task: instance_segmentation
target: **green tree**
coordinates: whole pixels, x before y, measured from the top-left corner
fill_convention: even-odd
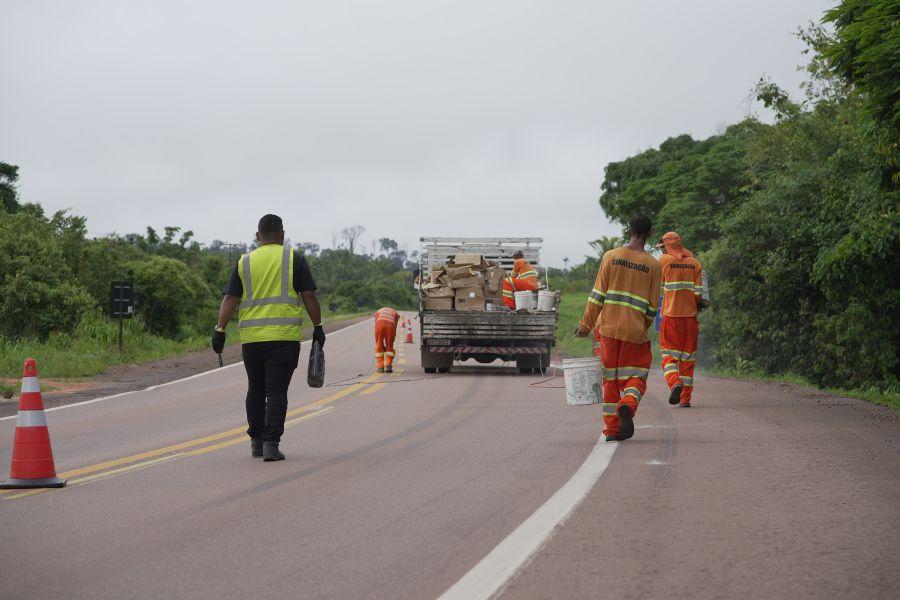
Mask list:
[[[18,180],[18,166],[0,162],[0,208],[11,214],[17,212],[20,207],[17,198],[16,184]]]

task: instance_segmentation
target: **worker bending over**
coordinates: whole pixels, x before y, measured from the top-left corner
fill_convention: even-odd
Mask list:
[[[384,307],[374,312],[375,322],[375,354],[377,362],[377,372],[382,373],[393,373],[392,365],[395,354],[395,343],[397,324],[399,317],[399,313],[395,309],[388,307]]]
[[[524,258],[524,253],[520,250],[514,254],[514,265],[512,275],[518,282],[517,290],[537,291],[538,287],[538,278],[536,269],[531,264],[528,260]]]
[[[603,256],[594,286],[589,295],[583,318],[574,332],[576,336],[585,337],[593,330],[595,341],[595,355],[601,357],[603,365],[603,416],[605,423],[604,433],[607,441],[628,440],[634,433],[633,419],[641,399],[646,390],[646,382],[652,358],[647,331],[654,319],[657,311],[661,273],[660,265],[644,248],[651,231],[651,221],[641,214],[631,219],[629,226],[630,241],[626,246],[607,251]]]
[[[698,337],[697,313],[702,307],[702,266],[689,250],[683,248],[680,236],[674,232],[669,232],[662,236],[662,242],[656,246],[663,249],[664,253],[659,260],[662,268],[663,301],[659,335],[659,341],[664,376],[670,391],[669,404],[691,407],[694,368]]]
[[[301,304],[305,306],[314,326],[313,339],[324,345],[325,340],[315,282],[305,258],[284,242],[285,234],[281,218],[268,213],[260,219],[256,236],[260,246],[252,252],[243,255],[233,270],[224,291],[217,324],[212,337],[212,349],[221,355],[226,338],[225,329],[239,303],[238,331],[242,345],[242,355],[248,379],[248,389],[245,402],[252,457],[262,457],[267,462],[285,459],[278,447],[284,431],[288,400],[287,393],[293,373],[299,363],[301,330]]]

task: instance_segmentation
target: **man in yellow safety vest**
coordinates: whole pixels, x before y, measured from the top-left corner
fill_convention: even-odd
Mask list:
[[[301,300],[314,324],[313,338],[324,346],[325,336],[321,323],[321,311],[316,292],[317,288],[305,258],[283,242],[285,234],[281,218],[268,213],[260,219],[256,236],[260,246],[252,252],[243,255],[235,267],[225,288],[218,319],[212,339],[212,349],[221,355],[226,337],[225,328],[239,306],[238,326],[244,363],[248,378],[246,409],[252,456],[261,457],[267,462],[285,459],[279,448],[287,410],[287,393],[291,378],[299,362],[301,330]]]

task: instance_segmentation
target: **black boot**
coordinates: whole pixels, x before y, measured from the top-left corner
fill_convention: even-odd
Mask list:
[[[683,387],[680,383],[674,387],[671,391],[668,401],[670,405],[675,405],[679,404],[681,394]]]
[[[619,404],[617,410],[620,421],[620,439],[623,441],[631,438],[634,434],[633,412],[629,405],[623,404]]]
[[[393,369],[392,365],[389,365],[385,367],[385,373],[393,373]]]
[[[251,457],[263,457],[263,441],[260,439],[251,439]]]
[[[279,442],[264,441],[263,446],[263,460],[266,462],[285,460],[285,455],[279,451]]]
[[[605,439],[605,441],[609,442],[614,441],[621,441],[621,437],[616,435],[607,435]]]

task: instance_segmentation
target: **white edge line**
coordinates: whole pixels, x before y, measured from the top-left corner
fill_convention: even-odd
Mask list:
[[[133,390],[112,395],[50,408],[44,409],[44,412],[49,412],[87,405],[121,397],[140,392],[153,391],[159,388],[176,384],[204,376],[213,373],[220,372],[225,369],[243,364],[240,361],[235,363],[196,374],[183,378],[149,387],[141,390]],[[334,335],[351,329],[359,325],[367,323],[370,319],[367,319],[340,329],[329,335]],[[18,415],[11,415],[4,417],[0,417],[0,421],[15,419]],[[307,344],[311,340],[306,340],[301,344]]]
[[[572,512],[583,500],[606,469],[618,445],[599,439],[589,455],[573,476],[549,499],[458,581],[440,596],[439,600],[486,600],[492,597],[526,565],[541,548],[556,528],[560,527]]]

